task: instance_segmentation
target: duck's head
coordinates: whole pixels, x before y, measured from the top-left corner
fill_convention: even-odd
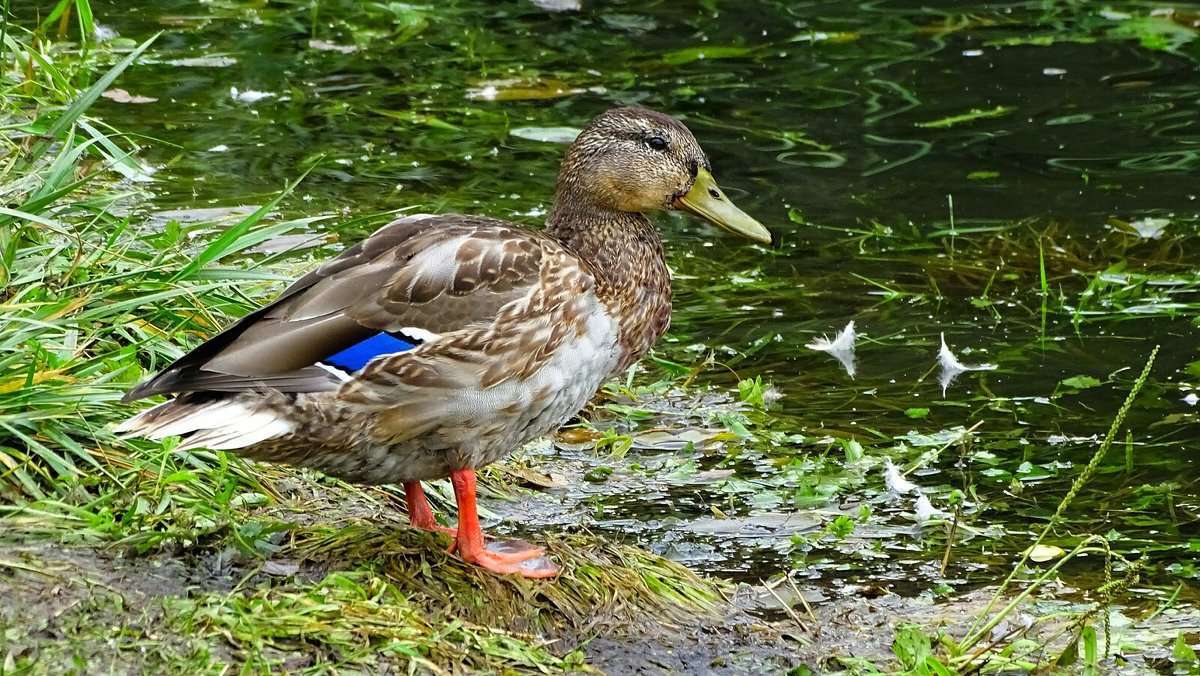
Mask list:
[[[573,142],[564,159],[558,181],[558,202],[592,211],[641,213],[658,210],[681,210],[691,213],[728,231],[759,242],[770,243],[773,237],[766,228],[733,204],[718,186],[712,176],[710,163],[693,135],[682,123],[667,115],[639,107],[623,107],[607,111],[594,119]]]

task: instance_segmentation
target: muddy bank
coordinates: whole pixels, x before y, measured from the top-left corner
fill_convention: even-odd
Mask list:
[[[546,617],[544,590],[533,587],[526,615],[493,616],[486,626],[430,604],[437,599],[426,589],[408,589],[392,599],[377,594],[375,612],[365,612],[370,595],[339,596],[334,579],[354,580],[361,590],[386,573],[345,572],[345,579],[332,570],[336,562],[261,562],[230,553],[158,553],[144,556],[86,547],[43,543],[6,546],[0,553],[0,657],[4,673],[139,673],[187,670],[214,672],[233,664],[273,671],[339,667],[386,673],[406,671],[411,665],[432,673],[565,671],[593,670],[615,674],[784,673],[802,664],[818,674],[858,668],[903,668],[895,646],[898,631],[916,627],[939,656],[938,635],[960,640],[973,620],[982,614],[991,595],[982,589],[951,601],[883,595],[828,599],[806,606],[780,587],[774,593],[745,585],[714,613],[630,615],[621,603],[612,603],[586,618]],[[1179,608],[1149,617],[1148,608],[1112,607],[1113,641],[1101,667],[1112,673],[1150,673],[1171,668],[1173,641],[1200,628],[1196,613]],[[992,632],[991,640],[1025,650],[1008,652],[1004,659],[1031,663],[1057,653],[1075,636],[1069,616],[1085,604],[1072,589],[1059,588],[1020,607]],[[474,587],[458,590],[457,602],[475,606],[464,615],[481,620],[489,601]],[[310,612],[324,603],[345,625]],[[407,649],[395,650],[402,637]]]
[[[0,554],[0,638],[4,672],[59,673],[81,668],[84,672],[142,673],[187,667],[209,672],[223,664],[253,664],[270,670],[331,666],[344,661],[369,670],[404,672],[412,662],[431,671],[536,670],[489,645],[472,645],[478,636],[503,637],[524,656],[542,651],[561,660],[546,667],[570,670],[592,668],[611,673],[740,673],[761,668],[784,672],[797,662],[794,643],[782,639],[776,626],[727,606],[723,616],[694,611],[690,622],[682,614],[668,619],[649,611],[636,619],[623,611],[623,604],[612,604],[581,623],[534,617],[543,608],[532,599],[529,617],[494,618],[490,627],[478,626],[447,641],[444,635],[463,622],[446,609],[413,605],[397,616],[360,616],[364,638],[349,655],[323,639],[321,623],[292,622],[288,631],[273,619],[279,607],[266,607],[272,591],[297,591],[306,586],[316,590],[314,602],[333,575],[329,564],[249,562],[234,554],[183,555],[162,553],[140,556],[84,547],[43,544],[6,547]],[[390,618],[406,625],[401,632],[411,634],[415,656],[387,650],[380,633],[366,626]],[[253,602],[244,612],[264,611],[260,617],[221,621],[226,609],[247,598]],[[459,598],[460,603],[475,606],[465,614],[479,617],[487,598]],[[538,635],[511,628],[558,625]],[[436,627],[425,646],[420,645],[422,626]],[[418,605],[428,590],[410,590],[409,601]],[[351,615],[362,610],[348,604],[335,610]],[[261,634],[260,641],[246,639],[249,626]],[[385,647],[368,660],[360,651]],[[328,598],[327,603],[341,606],[341,599]]]

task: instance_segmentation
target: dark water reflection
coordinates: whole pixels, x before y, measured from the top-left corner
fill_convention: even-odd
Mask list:
[[[857,436],[873,455],[914,461],[893,437],[981,424],[975,441],[932,458],[915,480],[942,491],[973,486],[974,524],[1007,523],[1013,533],[1039,529],[1096,444],[1058,439],[1102,436],[1154,344],[1163,345],[1154,376],[1128,421],[1134,468],[1115,458],[1102,469],[1097,490],[1081,497],[1071,532],[1116,532],[1166,548],[1163,560],[1189,560],[1186,532],[1197,533],[1195,410],[1181,399],[1192,389],[1197,293],[1195,230],[1200,217],[1200,41],[1184,22],[1149,15],[1150,6],[1132,2],[1100,9],[1075,3],[817,2],[588,3],[584,12],[549,14],[528,3],[456,3],[411,7],[324,1],[314,22],[309,2],[215,3],[178,2],[94,3],[100,20],[134,41],[164,29],[151,62],[134,68],[121,86],[161,100],[145,107],[102,102],[99,113],[124,130],[150,137],[142,157],[158,167],[156,209],[261,202],[324,155],[287,211],[368,213],[398,207],[478,211],[535,223],[548,204],[561,146],[513,137],[510,128],[575,126],[616,103],[639,103],[684,116],[700,137],[731,197],[778,232],[783,245],[775,251],[740,246],[682,218],[663,219],[679,289],[674,338],[660,353],[682,361],[690,344],[745,350],[762,337],[780,336],[736,368],[741,375],[763,374],[785,394],[773,430],[808,434],[807,443],[781,444],[741,462],[709,457],[701,465],[735,467],[742,479],[768,478],[781,462],[810,456],[814,482],[839,471],[841,452],[819,438]],[[598,523],[713,571],[761,576],[788,566],[787,541],[742,542],[688,535],[678,524],[708,513],[713,501],[737,516],[757,513],[752,502],[696,486],[672,489],[665,520],[662,496],[631,494],[611,500]],[[943,538],[928,540],[885,499],[878,467],[825,500],[827,508],[849,512],[866,503],[886,518],[866,521],[848,542],[810,550],[836,576],[907,577],[891,562],[940,560]],[[833,360],[802,345],[853,320],[864,334],[856,379],[849,379]],[[963,374],[943,398],[933,367],[941,333],[970,362],[993,362],[996,371]],[[563,97],[484,100],[469,94],[489,84],[510,92],[544,82],[577,92]],[[968,543],[958,574],[993,578],[999,560]],[[1163,238],[1143,241],[1112,224],[1154,217],[1169,219]],[[1104,383],[1067,395],[1058,381],[1083,374]],[[309,47],[313,38],[359,49],[351,54]],[[1021,551],[1028,537],[1000,536],[1001,551]],[[258,102],[236,100],[230,88],[271,94]],[[729,388],[736,379],[717,369],[709,382]],[[179,58],[231,58],[180,66]],[[763,484],[790,499],[791,485]],[[1049,472],[1035,481],[1022,464]],[[930,408],[923,419],[905,414],[911,408]],[[995,460],[963,462],[983,451]]]

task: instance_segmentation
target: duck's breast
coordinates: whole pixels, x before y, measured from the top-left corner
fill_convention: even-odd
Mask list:
[[[494,326],[446,335],[415,350],[371,363],[354,383],[349,383],[338,396],[346,404],[370,417],[369,433],[379,474],[390,476],[389,481],[431,478],[448,474],[450,470],[490,464],[525,443],[555,430],[586,404],[621,360],[620,327],[589,285],[575,293],[516,304]]]

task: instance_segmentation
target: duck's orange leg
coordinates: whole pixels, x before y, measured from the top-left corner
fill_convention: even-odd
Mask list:
[[[452,551],[456,551],[460,557],[483,568],[502,574],[516,574],[531,578],[547,578],[556,576],[560,570],[545,554],[544,550],[519,541],[501,541],[485,546],[476,508],[476,477],[472,468],[453,471],[451,476],[459,511],[458,531]]]
[[[424,493],[420,481],[410,481],[404,483],[406,502],[410,518],[410,525],[417,528],[447,533],[453,537],[457,536],[456,530],[438,524],[435,518],[431,507]]]

